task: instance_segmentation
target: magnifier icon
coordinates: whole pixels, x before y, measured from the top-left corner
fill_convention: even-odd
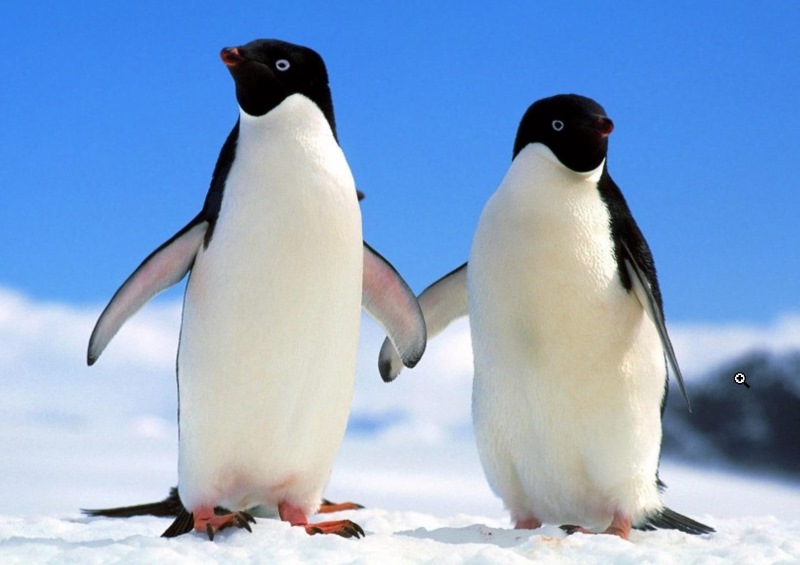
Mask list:
[[[736,384],[743,385],[747,388],[748,388],[749,390],[750,386],[746,381],[746,377],[744,373],[740,372],[739,372],[734,375],[734,380]]]

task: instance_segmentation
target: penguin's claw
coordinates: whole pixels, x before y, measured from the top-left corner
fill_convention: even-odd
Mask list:
[[[334,534],[346,538],[354,538],[358,539],[365,536],[363,529],[357,524],[349,520],[341,520],[337,521],[331,521],[304,525],[306,531],[309,535],[322,534]]]
[[[353,537],[357,539],[366,535],[360,526],[349,520],[342,520],[321,522],[309,524],[307,518],[305,511],[301,508],[289,502],[283,501],[278,504],[278,510],[281,520],[288,522],[291,526],[303,527],[309,535],[324,534],[334,534],[342,537],[349,538]]]
[[[245,529],[252,534],[252,529],[247,518],[241,515],[236,515],[235,520],[237,527]]]
[[[202,509],[195,513],[194,526],[195,531],[205,533],[208,537],[210,541],[213,541],[217,532],[228,527],[236,527],[244,529],[252,533],[252,529],[249,523],[255,523],[253,516],[246,512],[239,512],[221,515],[216,515],[208,512],[207,509]]]
[[[571,525],[563,525],[559,528],[570,535],[577,533],[592,534],[593,532],[579,526]]]
[[[352,537],[354,537],[359,540],[361,537],[365,537],[365,533],[363,529],[356,523],[350,522],[351,525],[349,529],[352,533]]]

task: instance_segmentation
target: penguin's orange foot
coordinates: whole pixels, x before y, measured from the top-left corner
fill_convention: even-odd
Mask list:
[[[213,508],[208,507],[198,509],[193,513],[194,519],[194,530],[198,532],[206,533],[212,542],[217,531],[230,527],[234,527],[243,528],[252,533],[250,523],[255,523],[253,516],[246,512],[242,511],[234,513],[220,515],[216,515]]]
[[[628,541],[631,528],[631,519],[623,514],[615,512],[611,525],[602,533],[604,534],[615,535]],[[560,528],[570,535],[574,533],[580,533],[591,534],[595,533],[581,527],[569,525],[564,525]]]
[[[305,512],[299,507],[284,501],[278,504],[278,510],[281,520],[289,522],[293,526],[302,526],[309,535],[322,534],[333,534],[348,538],[354,537],[359,538],[365,535],[364,531],[360,526],[349,520],[332,521],[309,524]]]
[[[607,534],[615,535],[628,541],[631,528],[631,519],[628,517],[618,512],[615,512],[611,525],[603,532]]]
[[[363,529],[357,524],[349,520],[340,520],[338,521],[330,521],[304,525],[305,530],[309,535],[322,534],[334,534],[345,538],[349,538],[353,537],[357,539],[365,536]]]
[[[323,498],[321,505],[317,512],[318,514],[337,512],[347,510],[356,510],[365,508],[361,505],[353,502],[335,503]]]

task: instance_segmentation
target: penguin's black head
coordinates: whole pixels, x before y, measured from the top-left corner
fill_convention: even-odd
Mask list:
[[[532,143],[541,143],[549,148],[563,165],[576,172],[586,172],[596,169],[607,155],[608,137],[613,129],[613,122],[607,117],[604,108],[590,98],[572,94],[562,94],[539,100],[530,106],[521,120],[514,146],[514,159],[523,148]]]
[[[235,81],[237,101],[242,110],[252,116],[262,116],[276,107],[285,99],[293,94],[302,94],[314,102],[326,116],[335,135],[333,111],[326,67],[320,55],[309,48],[278,40],[262,39],[253,41],[238,47],[229,47],[222,49],[220,55]]]

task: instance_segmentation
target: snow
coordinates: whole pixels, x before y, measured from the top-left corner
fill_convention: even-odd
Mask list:
[[[305,532],[276,520],[259,519],[251,534],[241,530],[225,530],[211,543],[201,535],[191,534],[169,540],[158,537],[169,524],[170,519],[146,517],[121,520],[81,517],[76,513],[17,516],[0,515],[0,560],[4,563],[22,562],[79,563],[151,562],[156,563],[225,563],[248,562],[279,563],[523,563],[533,560],[544,563],[800,563],[800,521],[766,516],[746,516],[745,507],[760,512],[767,504],[749,506],[762,487],[757,482],[729,477],[701,498],[717,509],[714,499],[736,498],[736,490],[749,491],[753,497],[725,506],[739,515],[731,518],[712,517],[709,512],[692,515],[716,527],[717,533],[706,536],[690,536],[676,531],[632,532],[629,542],[611,536],[575,534],[569,537],[553,525],[534,531],[511,530],[505,517],[495,514],[491,503],[487,507],[493,515],[454,512],[445,517],[423,512],[375,507],[329,515],[331,519],[348,518],[358,522],[368,534],[361,540],[349,540],[331,536],[307,536]],[[441,478],[415,494],[407,486],[387,498],[409,495],[424,499],[433,492],[438,501],[472,497],[470,491],[462,490],[469,482],[455,481],[451,486]],[[378,491],[393,490],[392,475],[366,486],[348,481],[348,491],[378,500],[385,499]],[[783,488],[797,512],[800,494]],[[690,483],[713,485],[698,475]],[[670,472],[674,479],[683,478],[683,472]],[[415,480],[425,484],[427,476],[421,475]],[[682,490],[687,485],[676,479]]]
[[[214,543],[194,533],[171,540],[159,538],[170,520],[149,517],[121,520],[82,517],[78,510],[161,500],[176,480],[176,448],[174,360],[180,305],[167,300],[149,305],[123,329],[94,367],[85,367],[85,346],[100,305],[89,308],[40,303],[9,290],[0,289],[0,451],[0,563],[190,563],[194,562],[335,563],[593,563],[800,563],[800,487],[748,475],[664,462],[660,476],[670,487],[664,499],[671,508],[718,529],[710,536],[691,536],[674,531],[633,532],[629,542],[611,536],[567,535],[551,525],[536,531],[514,531],[500,502],[487,487],[472,440],[469,415],[471,375],[468,325],[462,321],[433,341],[419,366],[388,386],[379,379],[375,362],[382,337],[376,324],[365,320],[351,423],[325,495],[335,501],[354,500],[368,508],[330,516],[355,520],[368,534],[363,540],[349,540],[331,536],[310,536],[275,520],[259,519],[251,534],[241,530],[221,531]],[[684,371],[689,377],[698,372],[689,350]],[[755,327],[740,333],[764,341]],[[714,327],[706,327],[706,345],[713,343]],[[706,354],[723,357],[718,350]]]
[[[536,532],[512,530],[481,517],[460,515],[445,519],[409,512],[392,512],[376,509],[358,511],[358,519],[368,535],[360,540],[349,540],[333,536],[307,536],[304,531],[273,520],[260,520],[252,534],[239,530],[221,531],[213,544],[199,535],[188,535],[169,540],[158,537],[168,520],[155,518],[117,520],[41,517],[0,517],[0,558],[3,562],[98,563],[130,562],[145,563],[304,563],[437,563],[584,563],[788,563],[800,561],[800,524],[785,525],[770,517],[753,523],[731,519],[718,521],[718,532],[710,537],[698,537],[667,531],[633,533],[629,542],[613,536],[576,534],[568,537],[556,527],[548,526]]]

